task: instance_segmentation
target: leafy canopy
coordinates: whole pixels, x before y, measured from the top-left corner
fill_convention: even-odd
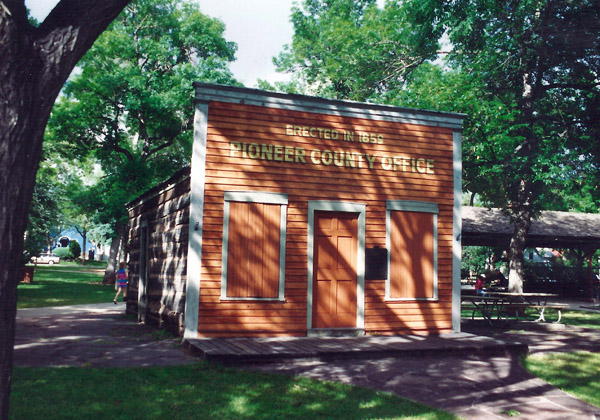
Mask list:
[[[72,76],[64,89],[64,93],[53,109],[47,136],[56,151],[77,160],[93,159],[99,163],[104,174],[96,185],[88,186],[88,191],[78,195],[88,211],[93,211],[97,224],[109,224],[116,228],[124,225],[126,218],[124,204],[189,163],[191,153],[193,114],[193,81],[200,81],[230,84],[236,84],[227,65],[232,61],[237,47],[223,37],[225,28],[222,22],[202,14],[196,4],[189,1],[163,0],[137,0],[130,3],[121,14],[101,36],[79,64],[81,71]]]
[[[441,32],[434,27],[425,37],[411,18],[411,14],[422,12],[420,8],[409,10],[399,1],[388,1],[383,9],[378,8],[375,0],[305,0],[300,7],[293,7],[291,17],[295,32],[291,46],[287,46],[275,61],[280,71],[296,73],[298,79],[291,83],[288,90],[297,90],[297,86],[306,86],[312,93],[322,96],[363,101],[374,98],[394,86],[402,85],[406,75],[436,53]]]

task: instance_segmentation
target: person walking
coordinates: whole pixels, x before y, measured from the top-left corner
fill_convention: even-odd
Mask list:
[[[127,295],[127,291],[128,281],[127,272],[125,268],[125,262],[121,262],[118,269],[116,277],[117,277],[117,291],[113,303],[117,305],[117,299],[120,293],[123,292],[123,299],[125,302]]]

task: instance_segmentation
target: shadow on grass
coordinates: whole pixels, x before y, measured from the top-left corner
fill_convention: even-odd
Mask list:
[[[600,354],[589,352],[578,352],[576,353],[565,353],[537,354],[528,356],[524,361],[524,366],[532,373],[547,382],[566,392],[571,394],[589,403],[600,407],[600,383],[599,379],[600,365]]]
[[[99,369],[77,368],[16,368],[11,397],[11,419],[33,418],[56,419],[74,418],[97,419],[203,419],[208,418],[231,419],[381,419],[406,418],[433,419],[454,419],[453,415],[424,406],[390,394],[342,384],[316,381],[305,378],[259,373],[252,373],[200,363],[196,365],[164,368],[111,368]]]

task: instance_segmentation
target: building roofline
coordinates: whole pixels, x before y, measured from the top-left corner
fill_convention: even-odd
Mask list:
[[[131,201],[125,204],[126,208],[129,210],[143,204],[145,202],[161,193],[166,190],[190,177],[190,165],[189,165],[179,170],[170,177],[153,187],[141,194]]]
[[[461,132],[466,114],[434,111],[352,101],[328,99],[304,95],[273,92],[243,87],[195,82],[194,86],[196,90],[195,99],[198,102],[216,101],[268,107],[274,107],[299,111],[329,114],[350,117],[433,126],[446,127]]]

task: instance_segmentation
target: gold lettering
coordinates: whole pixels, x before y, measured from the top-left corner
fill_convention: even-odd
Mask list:
[[[310,136],[314,138],[317,137],[316,131],[318,130],[314,127],[311,127],[309,131],[310,132]]]
[[[382,158],[381,156],[381,165],[382,169],[387,170],[391,170],[392,168],[391,158],[387,156],[383,156]]]
[[[289,124],[287,124],[286,127],[286,135],[291,136],[295,135],[294,134],[293,130],[293,126]]]
[[[355,154],[351,153],[346,153],[345,156],[345,167],[349,168],[351,167],[352,168],[356,167],[355,160]]]
[[[230,157],[234,157],[235,156],[240,152],[241,148],[241,144],[238,142],[230,142]]]
[[[425,159],[421,158],[419,158],[418,160],[417,158],[416,167],[418,172],[420,173],[424,173],[426,172],[426,168],[424,167],[425,163]]]
[[[322,164],[328,166],[332,164],[333,158],[332,152],[328,150],[326,150],[321,153],[321,160]]]
[[[272,160],[272,145],[267,145],[263,144],[261,147],[261,159],[270,160]]]
[[[319,158],[320,154],[320,151],[317,149],[315,149],[311,151],[310,157],[313,164],[318,165],[320,162]]]
[[[282,161],[283,159],[283,146],[279,145],[275,145],[274,148],[274,155],[273,157],[275,161]]]
[[[295,149],[295,163],[306,163],[305,160],[304,155],[305,157],[305,151],[303,148],[297,147]]]
[[[369,169],[373,169],[373,165],[375,161],[376,157],[375,156],[371,156],[368,154],[364,154],[365,157],[367,161]]]
[[[434,160],[432,159],[427,159],[426,164],[426,173],[429,174],[434,174]]]
[[[363,160],[362,159],[363,155],[358,153],[356,153],[352,154],[356,157],[356,160],[359,168],[362,168],[362,164]]]
[[[410,165],[410,161],[408,157],[402,157],[402,171],[404,172],[406,171],[408,166]]]
[[[294,160],[293,156],[294,154],[294,148],[289,146],[285,146],[284,151],[284,160],[287,162],[293,162]]]
[[[255,143],[251,143],[248,147],[248,154],[250,158],[255,159],[259,158],[260,154],[260,147],[259,145]]]
[[[334,155],[333,161],[334,165],[339,167],[343,167],[344,165],[344,152],[333,152],[333,157]]]

